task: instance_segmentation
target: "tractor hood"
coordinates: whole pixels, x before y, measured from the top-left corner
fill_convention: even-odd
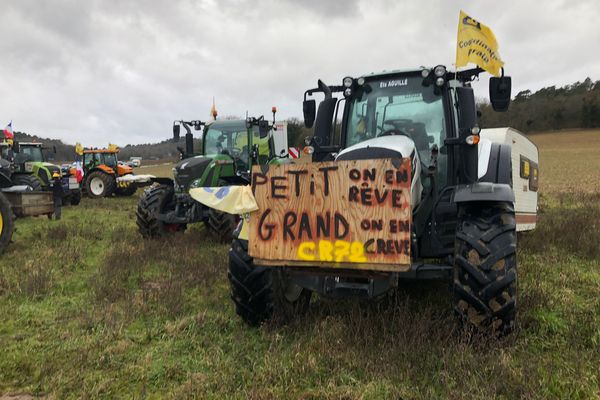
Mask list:
[[[196,157],[187,158],[176,164],[174,168],[174,176],[176,184],[187,189],[194,180],[201,178],[205,170],[209,165],[213,159],[209,157],[201,156],[194,156]]]
[[[363,141],[340,151],[336,158],[337,161],[352,160],[362,160],[386,158],[410,158],[412,161],[412,171],[411,200],[413,209],[418,205],[421,199],[422,188],[421,179],[421,165],[414,141],[410,137],[399,135],[379,137]]]

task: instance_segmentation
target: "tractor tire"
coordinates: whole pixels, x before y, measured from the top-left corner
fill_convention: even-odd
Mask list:
[[[135,194],[137,190],[138,186],[134,183],[131,183],[131,184],[125,187],[117,187],[115,194],[118,196],[131,196]]]
[[[182,232],[187,228],[187,224],[167,224],[157,219],[158,214],[165,211],[171,202],[174,192],[174,188],[169,185],[157,185],[146,189],[140,198],[138,203],[138,207],[136,213],[136,224],[141,235],[145,238],[158,238],[174,232]]]
[[[311,292],[289,281],[284,270],[278,267],[271,268],[267,267],[255,266],[252,259],[248,253],[248,241],[234,238],[229,253],[229,270],[228,275],[231,291],[231,297],[235,304],[236,313],[250,326],[257,326],[266,321],[272,319],[282,322],[287,322],[295,316],[305,312],[309,308]]]
[[[0,253],[1,255],[6,247],[7,247],[11,240],[14,229],[14,218],[11,205],[7,198],[0,192]]]
[[[233,233],[237,225],[236,216],[210,208],[209,207],[207,225],[212,234],[222,243],[231,243],[232,239]]]
[[[40,180],[33,175],[29,174],[17,174],[12,177],[13,184],[17,186],[20,185],[25,185],[31,187],[33,191],[42,191],[42,186]]]
[[[81,201],[82,197],[82,194],[80,190],[71,190],[69,196],[69,201],[70,205],[75,206],[79,205]]]
[[[116,182],[114,177],[104,172],[96,170],[90,173],[86,179],[85,184],[85,188],[87,195],[91,198],[95,198],[110,197],[115,191],[116,186]]]
[[[498,336],[508,334],[515,328],[517,287],[516,228],[514,206],[510,203],[479,203],[466,205],[460,209],[458,226],[455,245],[453,295],[455,312],[465,325],[471,325],[480,330],[490,332]]]

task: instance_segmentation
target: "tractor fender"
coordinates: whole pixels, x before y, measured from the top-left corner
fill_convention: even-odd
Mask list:
[[[459,185],[454,192],[452,200],[454,203],[477,202],[510,202],[514,203],[515,197],[512,187],[506,183],[478,182],[470,185]]]
[[[102,164],[100,165],[93,169],[95,169],[101,170],[103,172],[110,175],[114,175],[115,173],[115,171],[111,168],[106,165]],[[92,171],[89,172],[93,172],[93,170]]]
[[[511,159],[512,146],[505,143],[492,142],[487,139],[482,139],[479,154],[478,177],[480,182],[487,182],[507,184],[512,185],[512,157]]]
[[[13,185],[11,180],[9,177],[2,173],[0,173],[0,188],[4,188],[9,187]]]

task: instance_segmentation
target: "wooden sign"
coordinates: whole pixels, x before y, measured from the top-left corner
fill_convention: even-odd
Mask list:
[[[383,271],[406,271],[410,265],[411,209],[410,199],[411,171],[411,159],[376,159],[364,160],[282,165],[265,167],[257,166],[253,168],[252,187],[259,209],[250,215],[249,236],[249,253],[257,265],[282,266],[315,266],[319,267],[365,269]]]

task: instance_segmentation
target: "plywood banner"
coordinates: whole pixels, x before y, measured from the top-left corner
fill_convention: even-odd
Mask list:
[[[410,201],[411,167],[410,159],[376,159],[269,166],[254,166],[253,171],[252,186],[259,210],[250,214],[249,251],[256,264],[278,266],[311,266],[335,268],[350,268],[386,271],[405,271],[410,263],[411,206]]]

